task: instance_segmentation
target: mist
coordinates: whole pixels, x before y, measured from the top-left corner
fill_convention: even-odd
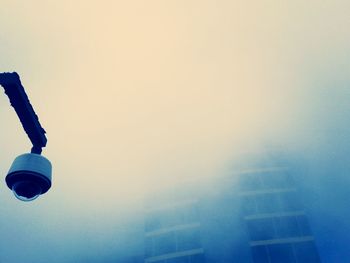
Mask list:
[[[53,186],[47,194],[30,203],[18,202],[4,183],[0,184],[0,262],[14,263],[27,262],[127,262],[127,258],[138,255],[143,244],[143,217],[148,198],[169,188],[169,194],[179,184],[193,180],[200,180],[206,189],[220,184],[220,178],[231,171],[233,164],[247,151],[283,152],[293,164],[290,168],[297,182],[321,259],[325,262],[345,262],[350,256],[346,245],[350,240],[348,203],[350,131],[349,47],[350,39],[347,27],[349,3],[345,1],[296,1],[283,3],[278,1],[195,1],[30,1],[3,1],[0,13],[0,72],[17,71],[42,124],[47,132],[48,144],[42,153],[53,163]],[[5,176],[15,156],[29,151],[31,146],[5,93],[0,99],[0,173]]]

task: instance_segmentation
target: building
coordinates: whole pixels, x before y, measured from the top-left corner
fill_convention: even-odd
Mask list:
[[[249,245],[251,249],[254,263],[273,263],[277,262],[292,263],[319,263],[320,260],[305,212],[299,198],[296,184],[287,166],[283,166],[282,162],[273,162],[269,159],[251,163],[249,168],[238,171],[240,190],[239,195],[241,199],[242,214],[249,237]]]
[[[199,263],[204,262],[204,250],[202,245],[201,230],[201,222],[199,212],[199,201],[197,197],[189,192],[180,191],[174,192],[169,196],[170,192],[168,192],[158,201],[156,206],[154,201],[151,206],[146,210],[145,223],[145,263],[149,263],[153,262],[158,263]]]
[[[288,165],[279,158],[263,157],[257,158],[245,158],[245,162],[239,162],[229,174],[213,178],[209,181],[204,181],[199,179],[177,185],[155,194],[153,199],[146,200],[144,243],[144,263],[226,263],[230,262],[249,263],[319,263],[320,261],[313,236],[302,204],[299,199],[297,187]]]

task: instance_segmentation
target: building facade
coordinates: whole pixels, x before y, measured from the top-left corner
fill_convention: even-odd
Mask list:
[[[305,212],[299,198],[297,189],[286,167],[264,167],[266,168],[253,169],[242,171],[240,177],[241,190],[239,194],[241,199],[242,214],[249,237],[249,245],[251,249],[254,263],[273,263],[277,262],[292,263],[316,263],[320,262],[315,243]]]
[[[182,262],[187,263],[197,263],[204,262],[204,250],[202,245],[201,230],[201,223],[199,211],[199,202],[198,198],[192,195],[181,195],[179,191],[171,200],[167,200],[166,195],[162,197],[162,202],[156,206],[146,208],[145,225],[145,263],[178,263]]]
[[[144,253],[144,263],[235,263],[319,263],[320,261],[313,236],[304,210],[299,198],[297,187],[287,166],[280,162],[259,158],[258,161],[241,162],[226,176],[212,178],[211,181],[194,180],[190,183],[180,184],[170,189],[164,189],[163,193],[159,192],[155,195],[155,199],[146,201],[148,205],[145,212]]]

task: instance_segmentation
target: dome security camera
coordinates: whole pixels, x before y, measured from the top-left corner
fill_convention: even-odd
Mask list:
[[[8,187],[12,190],[18,199],[24,201],[30,201],[35,199],[40,195],[45,193],[51,188],[52,167],[50,161],[40,155],[42,151],[42,148],[46,146],[47,140],[45,134],[46,132],[41,125],[37,116],[21,83],[19,75],[15,72],[7,72],[3,73],[0,73],[0,84],[4,89],[10,101],[11,105],[15,110],[25,131],[33,145],[30,153],[18,156],[14,161],[5,179]]]
[[[33,153],[29,153],[20,155],[16,158],[10,168],[5,180],[7,185],[13,192],[16,197],[17,198],[22,201],[31,201],[35,199],[40,195],[45,193],[49,190],[51,186],[52,174],[52,167],[50,161],[41,155]]]

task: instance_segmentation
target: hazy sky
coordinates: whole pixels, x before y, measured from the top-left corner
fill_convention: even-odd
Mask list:
[[[345,200],[350,197],[345,188],[350,182],[346,175],[350,141],[349,131],[350,67],[349,1],[334,0],[330,1],[236,1],[232,0],[122,1],[18,1],[1,1],[0,18],[0,72],[18,72],[43,126],[47,130],[48,144],[43,153],[53,162],[53,187],[46,195],[31,203],[23,203],[16,200],[4,183],[0,184],[0,262],[14,263],[27,262],[48,262],[49,251],[58,256],[49,262],[76,262],[89,254],[94,258],[102,247],[112,255],[116,243],[123,242],[122,233],[128,230],[126,223],[148,189],[193,176],[209,176],[221,173],[226,167],[234,153],[244,150],[245,145],[273,145],[301,155],[312,175],[306,180],[312,193],[309,202],[310,207],[325,214],[335,213],[335,219],[344,225],[349,219]],[[6,96],[0,96],[0,161],[0,172],[4,177],[14,157],[30,150],[30,144]],[[341,203],[338,213],[316,205],[326,200],[323,190],[330,194],[329,200]],[[316,227],[329,226],[331,222],[319,223],[315,220]]]

